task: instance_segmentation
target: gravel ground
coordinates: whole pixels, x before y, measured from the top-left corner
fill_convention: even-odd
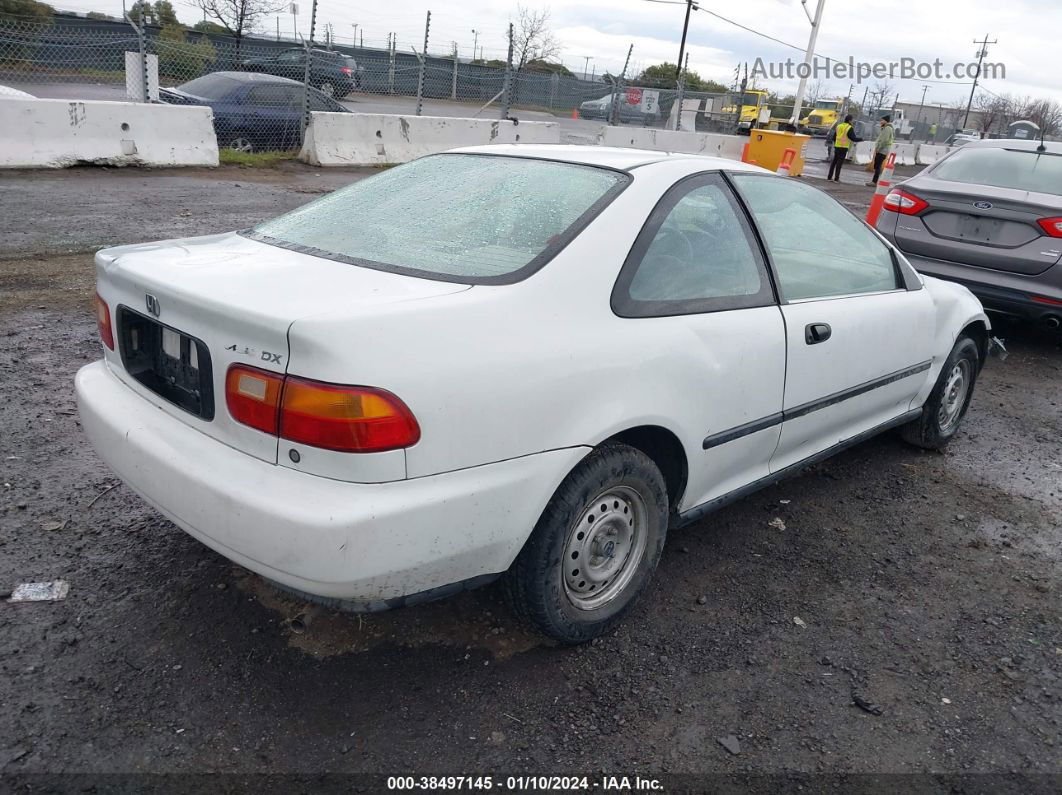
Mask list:
[[[491,587],[424,607],[359,617],[320,612],[300,635],[289,620],[306,609],[186,536],[119,484],[90,449],[79,427],[71,388],[74,371],[100,354],[90,307],[93,249],[101,245],[241,227],[364,174],[290,169],[159,172],[91,170],[1,176],[0,317],[0,585],[63,578],[72,584],[65,602],[0,605],[0,771],[9,787],[73,789],[87,780],[41,778],[58,773],[541,774],[715,776],[666,780],[698,790],[727,782],[764,791],[832,788],[1048,792],[1062,787],[1060,582],[1062,543],[1062,351],[1061,339],[1019,326],[1002,329],[1013,355],[987,365],[960,438],[942,455],[915,451],[891,435],[870,441],[670,536],[652,589],[616,633],[580,649],[556,648],[519,627]],[[865,207],[871,189],[843,184],[832,189],[855,210]],[[859,774],[907,774],[903,779],[859,778]],[[382,786],[381,779],[356,779],[364,790]]]

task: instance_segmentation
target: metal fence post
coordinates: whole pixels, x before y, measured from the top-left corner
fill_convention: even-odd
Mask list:
[[[422,105],[426,62],[429,37],[430,21],[431,13],[428,9],[426,17],[424,44],[420,59],[420,66],[418,79],[417,100],[415,115],[420,116],[422,111]]]
[[[508,33],[508,51],[504,78],[503,91],[503,99],[501,109],[501,119],[508,119],[511,110],[512,88],[512,79],[513,41],[513,24],[510,22]]]
[[[451,91],[451,99],[456,101],[457,97],[458,65],[458,50],[457,43],[453,42],[453,67]]]
[[[312,50],[315,28],[317,5],[317,0],[313,0],[311,12],[311,22],[309,39],[305,44],[304,72],[303,89],[303,122],[302,126],[303,138],[310,123],[310,117],[309,88],[311,73],[310,67],[312,55]]]
[[[687,52],[685,62],[685,66],[680,73],[677,85],[677,95],[675,101],[677,108],[675,115],[674,131],[681,130],[681,117],[683,109],[684,93],[685,89],[686,73],[688,69],[688,64],[689,56]]]
[[[633,48],[633,42],[629,48],[622,72],[615,84],[611,98],[610,111],[610,125],[617,125],[619,117],[619,104],[623,90],[625,78]]]
[[[388,90],[388,94],[394,94],[395,72],[396,50],[397,45],[396,38],[396,34],[392,33],[389,43]]]

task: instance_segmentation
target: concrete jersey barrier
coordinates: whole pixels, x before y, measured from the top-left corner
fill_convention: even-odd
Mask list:
[[[918,145],[911,143],[897,143],[893,150],[896,155],[896,165],[916,165]]]
[[[206,107],[102,101],[73,101],[53,99],[28,99],[0,98],[0,167],[14,168],[27,167],[61,168],[79,164],[170,166],[218,166],[218,149],[211,108]]]
[[[864,165],[873,161],[875,143],[872,141],[863,141],[856,144],[852,149],[851,157],[852,161],[860,165]]]
[[[936,162],[944,156],[949,150],[947,146],[926,144],[918,144],[918,149],[916,155],[916,163],[919,165],[930,165]]]
[[[299,159],[314,165],[329,166],[387,165],[407,162],[422,156],[461,147],[491,144],[531,143],[536,144],[560,144],[560,126],[553,122],[517,122],[506,120],[327,112],[313,112]]]
[[[639,128],[616,126],[609,126],[604,128],[600,138],[600,145],[662,151],[701,154],[740,160],[744,146],[748,141],[748,137],[708,133],[686,132],[651,128]]]

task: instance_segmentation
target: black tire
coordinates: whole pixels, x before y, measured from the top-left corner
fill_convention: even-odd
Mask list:
[[[514,613],[544,634],[566,645],[587,642],[614,627],[625,615],[648,584],[661,555],[666,536],[668,516],[668,499],[664,478],[655,463],[641,451],[620,443],[608,443],[594,450],[566,477],[551,499],[528,540],[505,577],[505,591]],[[600,579],[602,590],[594,594],[595,585],[586,582],[604,577],[625,544],[629,548],[611,579]],[[597,557],[593,551],[585,552],[582,563],[568,561],[572,548],[580,544],[601,552]],[[617,532],[627,533],[625,516],[630,515],[630,540],[613,542]],[[585,565],[585,581],[577,582],[578,565]],[[608,599],[599,605],[588,604],[607,595]],[[596,515],[598,501],[606,503]],[[596,569],[593,560],[605,561]]]
[[[905,441],[924,449],[942,450],[956,434],[969,405],[982,362],[977,342],[967,336],[960,336],[944,364],[937,381],[925,403],[921,417],[901,427],[901,434]],[[956,416],[949,422],[942,421],[947,413],[942,411],[948,398],[949,384],[956,368],[965,368],[968,381]]]

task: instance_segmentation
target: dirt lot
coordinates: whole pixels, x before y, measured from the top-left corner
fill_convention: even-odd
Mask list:
[[[71,388],[75,370],[100,354],[91,312],[92,250],[102,245],[242,227],[365,174],[292,168],[275,171],[166,172],[78,170],[55,174],[8,173],[0,179],[0,586],[62,577],[72,583],[69,598],[59,603],[0,604],[0,770],[10,786],[74,788],[84,779],[42,779],[44,773],[259,773],[705,775],[710,779],[668,778],[671,785],[702,789],[726,783],[765,790],[906,788],[923,791],[1056,791],[1062,784],[1062,626],[1062,348],[1060,340],[1020,326],[1002,329],[1013,355],[986,368],[961,435],[944,455],[919,453],[891,436],[878,438],[670,536],[653,588],[617,633],[579,649],[553,648],[517,625],[490,588],[424,607],[362,617],[321,613],[298,635],[289,620],[304,609],[183,534],[118,483],[89,448],[79,427]],[[843,184],[835,190],[851,207],[866,205],[871,189]],[[375,790],[382,779],[341,780]],[[854,695],[881,710],[875,715],[855,705]],[[923,774],[891,779],[857,777],[867,774]],[[717,742],[733,734],[735,754]],[[237,789],[249,780],[235,776],[224,782]]]

